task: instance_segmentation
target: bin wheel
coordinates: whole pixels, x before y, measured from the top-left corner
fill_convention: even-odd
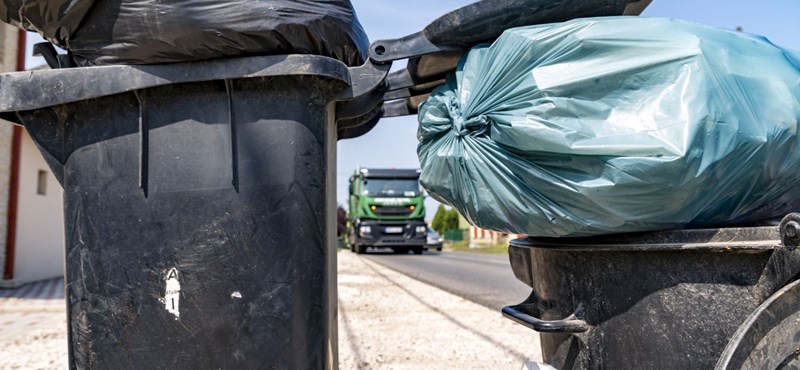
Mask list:
[[[796,280],[775,293],[757,308],[740,327],[731,339],[716,366],[715,370],[746,369],[781,369],[796,368],[800,354],[797,342],[797,334],[800,330],[800,280]]]
[[[417,255],[419,255],[423,254],[423,247],[414,247],[413,249],[413,253]]]

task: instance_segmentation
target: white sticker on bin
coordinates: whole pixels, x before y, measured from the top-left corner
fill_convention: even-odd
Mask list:
[[[180,292],[181,287],[178,278],[179,276],[176,267],[169,270],[166,276],[166,287],[163,302],[167,311],[173,314],[177,320],[180,316],[179,308]]]

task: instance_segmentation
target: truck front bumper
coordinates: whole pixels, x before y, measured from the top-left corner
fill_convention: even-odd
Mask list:
[[[406,221],[387,221],[365,220],[359,223],[356,228],[356,244],[373,246],[377,247],[422,246],[426,245],[427,237],[426,233],[416,233],[417,226],[427,226],[422,220]],[[370,229],[368,233],[361,233],[361,228],[366,226]]]

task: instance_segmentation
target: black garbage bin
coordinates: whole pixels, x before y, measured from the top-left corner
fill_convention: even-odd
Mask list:
[[[745,227],[699,230],[684,230],[588,238],[525,238],[512,241],[509,250],[511,264],[517,278],[532,287],[532,294],[523,304],[505,307],[502,312],[506,317],[541,333],[542,350],[545,362],[559,369],[715,369],[800,369],[800,286],[800,252],[797,248],[800,231],[800,214],[789,214],[779,227]]]
[[[345,112],[351,126],[357,126],[359,116],[372,114],[381,101],[372,92],[380,89],[389,66],[348,67],[327,57],[290,55],[166,65],[77,68],[5,74],[0,80],[0,112],[28,130],[64,189],[64,198],[70,367],[84,369],[266,369],[315,369],[336,367],[335,188],[335,149],[338,111]]]

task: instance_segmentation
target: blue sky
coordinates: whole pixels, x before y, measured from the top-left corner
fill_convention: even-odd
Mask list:
[[[775,44],[785,47],[800,50],[800,23],[797,19],[800,12],[800,1],[796,0],[654,0],[642,16],[683,19],[727,29],[734,29],[739,25],[746,32],[767,36]],[[337,199],[340,204],[347,204],[347,180],[358,165],[364,167],[415,168],[419,166],[416,154],[416,117],[387,118],[369,133],[359,138],[343,141],[338,144]],[[361,21],[371,40],[399,37],[419,31],[427,24],[448,11],[473,2],[464,0],[352,0]],[[427,202],[428,208],[428,219],[432,218],[437,203],[430,198]],[[32,67],[43,63],[40,58],[30,58],[27,65]],[[29,39],[29,48],[38,38],[32,35]],[[398,63],[394,69],[400,68],[404,64]]]

